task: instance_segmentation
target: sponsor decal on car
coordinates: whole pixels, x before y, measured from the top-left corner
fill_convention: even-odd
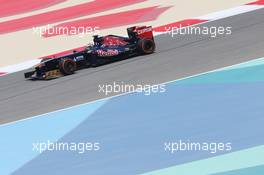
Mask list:
[[[45,77],[47,78],[58,77],[56,76],[61,76],[61,74],[59,70],[57,69],[55,70],[49,71],[45,73]]]
[[[139,35],[147,32],[151,32],[152,30],[152,28],[150,27],[146,28],[137,30],[136,31]]]
[[[79,61],[84,60],[84,56],[80,55],[82,56],[78,56],[74,58],[74,61]]]
[[[99,50],[97,50],[98,57],[99,56],[103,56],[101,57],[110,56],[114,56],[119,54],[119,51],[116,49],[109,49],[106,51],[105,51],[101,49]]]

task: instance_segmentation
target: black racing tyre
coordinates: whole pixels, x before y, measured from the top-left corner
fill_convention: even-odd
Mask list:
[[[70,75],[74,73],[76,69],[76,63],[71,59],[64,59],[60,61],[59,66],[60,71],[65,75]]]
[[[156,48],[154,41],[150,39],[141,39],[138,43],[138,51],[139,49],[140,53],[145,54],[150,54],[154,52]]]

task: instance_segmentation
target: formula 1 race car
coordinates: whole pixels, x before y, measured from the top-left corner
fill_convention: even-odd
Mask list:
[[[155,45],[152,28],[151,26],[136,26],[134,27],[127,28],[128,37],[117,36],[115,35],[110,35],[99,37],[98,35],[94,36],[93,40],[93,44],[88,46],[84,49],[80,51],[74,51],[70,54],[55,58],[46,58],[41,61],[33,70],[24,74],[25,78],[30,79],[51,79],[59,77],[65,75],[72,75],[75,71],[83,68],[94,67],[115,61],[123,60],[130,57],[148,54],[154,53],[155,49]]]

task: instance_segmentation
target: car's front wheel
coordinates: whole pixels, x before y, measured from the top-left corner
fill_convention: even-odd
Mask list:
[[[59,66],[60,71],[65,75],[69,75],[74,73],[76,69],[76,63],[71,59],[64,59],[60,61]]]

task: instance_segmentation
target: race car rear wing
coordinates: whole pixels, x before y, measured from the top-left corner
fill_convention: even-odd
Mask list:
[[[131,27],[127,29],[127,31],[129,38],[133,38],[148,39],[154,40],[153,34],[153,30],[151,26],[133,26],[135,27]]]

